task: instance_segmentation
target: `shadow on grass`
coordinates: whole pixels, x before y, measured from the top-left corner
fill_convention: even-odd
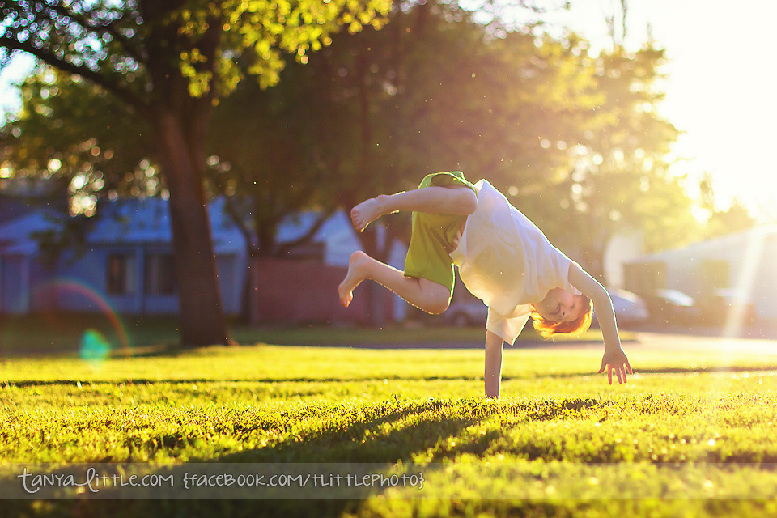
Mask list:
[[[219,465],[326,464],[373,464],[387,472],[398,462],[410,464],[415,454],[425,455],[429,462],[439,464],[468,453],[480,457],[505,437],[497,429],[467,440],[460,440],[463,431],[489,417],[509,413],[520,416],[520,421],[551,420],[617,404],[597,398],[575,398],[558,400],[552,399],[524,402],[497,402],[478,400],[404,402],[387,401],[381,406],[370,409],[356,408],[357,417],[346,415],[347,425],[338,424],[338,419],[324,420],[318,428],[307,428],[275,445],[221,456],[216,460],[209,458],[191,458],[187,463],[175,467],[172,472],[180,474],[206,464],[217,469]],[[0,509],[0,516],[28,516],[55,517],[59,516],[108,517],[158,516],[307,517],[333,518],[345,515],[360,516],[369,498],[379,494],[379,489],[368,490],[360,496],[343,499],[215,499],[121,500],[117,492],[100,495],[102,499],[82,498],[71,500],[37,501],[5,501]],[[273,420],[271,425],[261,421],[250,422],[248,431],[259,429],[265,430],[294,426],[294,421]],[[547,504],[541,502],[515,503],[503,502],[497,506],[539,509]],[[533,458],[546,458],[547,450],[534,452]],[[332,410],[347,414],[352,410],[344,406]],[[170,474],[171,470],[161,469],[153,473]],[[546,511],[560,511],[551,505]],[[709,462],[722,462],[710,457]],[[450,440],[459,437],[456,445]]]
[[[482,455],[503,436],[496,430],[465,441],[453,441],[466,429],[494,415],[512,413],[526,420],[547,420],[608,404],[593,398],[579,398],[570,400],[505,403],[478,399],[454,401],[434,400],[414,402],[386,401],[382,406],[369,409],[354,409],[357,415],[345,415],[352,411],[345,406],[340,408],[347,425],[336,419],[323,421],[320,428],[306,429],[276,445],[221,456],[215,461],[211,458],[191,458],[188,463],[169,469],[158,469],[155,474],[175,474],[180,481],[183,473],[208,464],[217,470],[219,465],[241,465],[348,464],[376,466],[380,473],[388,474],[396,463],[411,464],[415,454],[422,454],[432,463],[440,463],[465,453]],[[381,488],[367,488],[358,496],[345,499],[218,499],[120,500],[121,495],[115,490],[102,489],[100,499],[79,498],[71,500],[29,501],[5,501],[0,516],[42,516],[127,517],[169,515],[193,517],[229,516],[234,517],[308,517],[333,518],[346,514],[358,515],[368,499],[380,493]],[[282,428],[295,425],[293,419],[286,423],[274,420],[270,424],[260,421],[248,424],[253,427],[241,432]]]
[[[445,442],[493,411],[487,409],[487,405],[475,402],[472,411],[457,415],[446,415],[446,402],[430,401],[403,407],[397,402],[387,402],[384,413],[362,420],[358,420],[345,427],[333,422],[317,430],[307,430],[273,447],[261,448],[220,456],[217,461],[209,458],[192,458],[189,463],[174,468],[173,473],[183,473],[194,464],[283,464],[294,463],[317,464],[368,464],[383,467],[385,474],[398,461],[410,463],[414,453],[425,452],[440,442]],[[305,499],[273,500],[111,500],[112,495],[103,493],[100,499],[86,499],[41,501],[7,500],[0,511],[0,516],[86,516],[127,517],[169,515],[193,517],[210,517],[214,516],[247,517],[268,516],[333,518],[347,512],[356,513],[366,499],[381,490],[377,489],[364,491],[364,498],[315,500]]]

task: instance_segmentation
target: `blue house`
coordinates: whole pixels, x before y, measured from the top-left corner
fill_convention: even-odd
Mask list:
[[[63,231],[68,219],[57,211],[37,208],[0,224],[0,313],[18,315],[48,311],[100,312],[111,311],[122,314],[145,315],[174,315],[179,309],[174,270],[171,228],[166,198],[109,200],[99,206],[100,215],[87,229],[82,247],[65,249],[53,265],[47,265],[40,237],[45,234],[55,235]],[[228,315],[240,315],[250,262],[244,235],[225,210],[223,199],[217,198],[208,206],[224,312]],[[340,210],[328,218],[315,235],[310,246],[294,255],[315,253],[311,258],[323,265],[345,267],[352,252],[359,249],[359,240],[346,214]],[[285,219],[278,227],[279,243],[292,242],[307,232],[315,222],[317,213],[306,211]],[[392,247],[392,265],[402,268],[405,248],[395,242]],[[401,318],[404,313],[404,303],[396,298],[394,315]]]
[[[175,314],[178,310],[178,299],[174,273],[171,229],[166,199],[146,198],[107,202],[100,207],[101,215],[86,232],[83,245],[78,249],[69,248],[63,252],[54,264],[46,264],[40,241],[40,235],[62,233],[67,218],[56,212],[43,209],[34,211],[0,225],[0,313],[21,314],[51,310],[80,311],[104,311],[106,306],[119,313],[142,315],[151,314]],[[247,254],[243,236],[232,220],[225,214],[222,200],[215,200],[209,208],[224,311],[227,315],[239,313],[247,266]]]

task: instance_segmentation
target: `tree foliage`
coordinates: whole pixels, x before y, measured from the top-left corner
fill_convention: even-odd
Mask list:
[[[237,93],[244,101],[215,116],[225,133],[214,136],[213,152],[232,165],[232,174],[221,175],[239,192],[249,192],[279,212],[301,206],[349,206],[378,193],[414,188],[423,175],[434,170],[463,170],[472,179],[485,178],[498,187],[556,242],[586,258],[586,266],[601,275],[604,248],[612,235],[623,230],[643,230],[650,251],[691,240],[699,226],[690,214],[691,202],[680,179],[669,172],[668,153],[678,131],[657,113],[662,50],[648,46],[634,53],[618,47],[595,56],[590,53],[585,41],[573,34],[558,40],[529,29],[506,31],[476,22],[471,13],[455,5],[432,1],[396,7],[384,29],[334,37],[332,45],[311,57],[307,67],[289,65],[279,87],[262,92],[244,83]],[[305,186],[321,186],[305,198]]]
[[[379,27],[390,4],[380,0],[304,0],[267,2],[263,0],[171,0],[114,2],[106,0],[83,0],[61,1],[21,0],[3,7],[3,33],[0,37],[0,63],[5,62],[17,52],[25,52],[58,69],[75,74],[104,87],[138,109],[149,106],[149,82],[155,79],[150,66],[154,61],[153,53],[163,51],[158,44],[171,45],[164,52],[183,78],[188,78],[188,90],[193,98],[207,95],[218,98],[229,94],[246,74],[258,76],[265,87],[277,83],[279,73],[285,62],[282,55],[291,52],[301,61],[305,61],[309,52],[317,50],[331,42],[331,35],[344,26],[354,33],[366,26]]]
[[[157,195],[164,189],[164,183],[153,160],[155,143],[152,128],[144,119],[136,117],[123,103],[100,87],[54,69],[44,68],[26,79],[21,88],[22,104],[16,120],[8,123],[1,135],[4,161],[15,165],[14,177],[57,179],[66,183],[72,214],[94,215],[98,197]]]
[[[709,215],[702,235],[707,238],[713,238],[746,230],[755,226],[756,220],[750,213],[745,204],[735,197],[728,208],[722,210],[718,205],[717,197],[713,188],[712,176],[706,171],[699,182],[699,188],[701,200],[701,208]]]
[[[563,41],[536,38],[531,32],[516,32],[499,37],[472,19],[472,14],[454,5],[430,2],[393,11],[385,29],[335,37],[331,46],[312,56],[307,66],[289,66],[279,87],[262,92],[248,84],[241,84],[234,99],[243,99],[233,105],[225,102],[216,112],[211,150],[230,165],[231,174],[223,175],[240,192],[252,192],[254,197],[284,206],[284,197],[295,186],[317,184],[316,197],[308,198],[307,204],[350,206],[364,198],[380,193],[413,188],[426,171],[464,169],[471,177],[483,176],[507,190],[534,196],[546,185],[564,178],[570,161],[567,150],[547,146],[547,138],[576,138],[598,96],[580,38]],[[258,140],[269,145],[250,145]]]
[[[659,70],[664,60],[663,51],[649,45],[638,51],[631,53],[618,46],[596,58],[596,82],[603,101],[594,108],[599,115],[597,123],[587,128],[575,147],[583,151],[571,174],[561,203],[573,208],[571,227],[588,236],[583,248],[588,268],[600,275],[603,269],[603,253],[610,237],[623,228],[639,229],[644,232],[647,248],[653,250],[678,244],[689,239],[697,225],[691,213],[692,202],[683,188],[681,179],[670,173],[668,158],[671,144],[677,139],[678,131],[670,122],[659,116],[657,106],[663,94],[658,88]]]

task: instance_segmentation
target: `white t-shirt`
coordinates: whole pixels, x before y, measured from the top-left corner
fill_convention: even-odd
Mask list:
[[[512,345],[523,328],[532,310],[530,305],[540,303],[551,289],[560,287],[574,294],[581,293],[568,282],[568,273],[571,260],[551,244],[542,232],[498,191],[485,180],[480,180],[475,186],[478,192],[478,208],[468,218],[460,243],[451,255],[454,264],[458,266],[461,279],[471,293],[482,300],[489,307],[486,328]]]

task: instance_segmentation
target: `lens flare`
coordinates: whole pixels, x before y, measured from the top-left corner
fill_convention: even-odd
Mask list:
[[[75,309],[59,303],[60,299],[66,298],[72,301],[75,297],[83,297],[106,318],[115,331],[118,339],[121,352],[126,356],[130,356],[132,347],[130,339],[123,321],[105,297],[98,292],[92,287],[82,281],[59,278],[44,282],[34,288],[31,295],[33,303],[38,307],[48,307],[55,311]],[[96,330],[87,329],[81,339],[82,351],[85,344],[91,344],[89,350],[93,353],[101,348],[95,346],[99,337],[110,353],[110,342]]]
[[[86,361],[95,364],[99,364],[110,355],[111,346],[105,338],[99,331],[92,329],[87,329],[82,335],[80,343],[79,353],[81,358]]]

